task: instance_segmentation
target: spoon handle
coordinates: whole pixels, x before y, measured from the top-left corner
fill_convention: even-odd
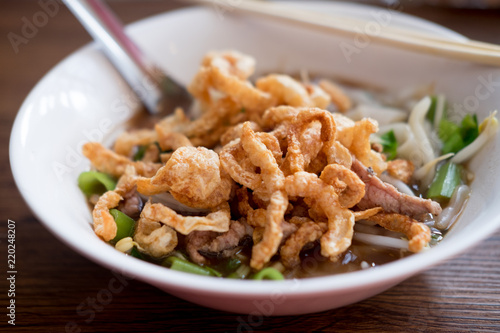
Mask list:
[[[142,101],[149,112],[155,114],[161,111],[162,103],[167,94],[172,92],[172,90],[184,90],[184,88],[165,75],[160,69],[149,61],[137,46],[125,33],[122,25],[118,19],[109,8],[100,0],[63,0],[66,5],[98,44],[108,58],[115,67]],[[161,87],[166,85],[170,88],[166,92]]]

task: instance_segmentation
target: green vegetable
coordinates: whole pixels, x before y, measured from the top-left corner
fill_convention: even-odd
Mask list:
[[[461,134],[464,141],[465,146],[466,146],[473,142],[479,135],[479,128],[478,124],[477,115],[473,115],[467,114],[463,119],[461,123]]]
[[[169,266],[171,269],[184,272],[189,273],[208,276],[215,276],[219,277],[223,275],[211,268],[206,266],[204,267],[198,265],[174,256],[171,256],[164,260],[163,265]]]
[[[387,132],[380,137],[381,139],[381,143],[383,147],[383,153],[387,155],[387,160],[392,160],[396,158],[397,154],[398,143],[397,141],[393,130],[389,130],[391,131]]]
[[[147,145],[142,145],[141,147],[140,145],[136,153],[134,154],[133,159],[135,161],[139,161],[143,159],[146,151],[147,150],[149,146]]]
[[[265,279],[270,280],[284,280],[284,278],[280,271],[276,269],[271,267],[267,267],[256,273],[252,278],[252,279],[257,280],[261,280]]]
[[[107,191],[114,190],[116,186],[116,181],[112,177],[107,174],[95,171],[87,171],[80,174],[78,178],[78,186],[87,197],[91,196],[93,194],[101,194]]]
[[[461,135],[461,131],[460,126],[454,123],[444,119],[442,119],[439,125],[438,134],[443,144],[442,150],[442,154],[446,154],[451,152],[455,153],[465,147],[463,139]]]
[[[111,241],[116,242],[126,237],[132,237],[134,230],[135,225],[135,221],[127,215],[116,209],[110,209],[110,213],[113,217],[116,223],[117,227],[117,232],[116,237]]]
[[[433,181],[431,184],[427,193],[427,197],[434,200],[443,201],[449,200],[453,194],[456,187],[461,184],[462,180],[461,178],[462,170],[462,166],[456,164],[451,162],[447,162],[439,168]]]
[[[439,137],[443,143],[442,154],[452,153],[456,153],[464,148],[475,140],[479,134],[479,128],[476,115],[467,114],[462,120],[460,125],[454,123],[446,119],[442,119],[439,124],[438,133]]]
[[[222,277],[222,274],[216,270],[208,266],[204,266],[203,268],[207,269],[211,274],[212,276],[221,277]]]
[[[227,278],[240,279],[245,279],[248,275],[250,273],[251,269],[248,265],[242,264],[236,269],[236,271],[228,275]]]
[[[132,256],[139,259],[144,260],[144,257],[138,249],[134,246],[131,251],[130,254]]]
[[[242,263],[240,259],[236,258],[232,258],[230,259],[229,259],[226,265],[227,272],[228,271],[235,271]]]

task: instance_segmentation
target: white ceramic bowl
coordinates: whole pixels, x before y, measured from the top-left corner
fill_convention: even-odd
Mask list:
[[[350,304],[382,292],[407,278],[463,251],[492,233],[500,224],[499,163],[499,136],[479,153],[469,166],[477,176],[472,185],[472,196],[458,223],[440,245],[429,251],[371,269],[340,275],[299,280],[257,282],[210,278],[173,271],[123,255],[96,237],[91,226],[91,215],[76,182],[79,172],[89,169],[89,164],[79,151],[85,141],[95,140],[110,144],[136,106],[130,90],[94,46],[90,45],[74,53],[49,72],[32,91],[21,108],[12,131],[10,149],[11,165],[16,182],[22,194],[34,213],[47,228],[74,250],[102,265],[149,283],[169,293],[201,305],[234,312],[268,315],[286,315],[316,312]],[[492,68],[413,54],[404,51],[373,45],[369,41],[345,39],[248,17],[230,16],[226,8],[192,8],[155,16],[130,26],[129,32],[139,45],[183,83],[188,83],[197,70],[200,59],[208,50],[232,48],[256,56],[259,72],[279,71],[292,73],[304,69],[327,76],[340,77],[388,89],[396,89],[435,82],[437,91],[443,93],[454,103],[462,104],[477,111],[481,120],[500,103],[498,83],[483,86],[485,81],[500,82],[500,70]],[[456,39],[464,38],[434,24],[386,10],[349,4],[309,1],[305,4],[296,4],[316,10],[371,19],[372,29],[383,14],[393,24],[402,25]],[[358,51],[352,54],[348,63],[340,45],[353,45]]]

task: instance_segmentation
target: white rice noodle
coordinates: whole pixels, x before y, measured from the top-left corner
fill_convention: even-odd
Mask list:
[[[437,96],[436,107],[434,117],[433,122],[434,120],[434,130],[437,131],[439,127],[439,124],[442,118],[443,118],[445,105],[445,99],[444,95],[440,94]]]
[[[441,152],[443,144],[441,140],[437,131],[433,128],[432,124],[428,121],[424,121],[424,129],[434,152],[435,156]]]
[[[385,173],[382,173],[380,177],[381,180],[394,186],[400,192],[411,196],[415,196],[415,195],[410,187],[402,181],[391,176]]]
[[[397,122],[401,122],[406,120],[408,115],[407,112],[397,109],[393,108],[374,105],[360,104],[354,109],[345,114],[345,115],[355,121],[360,120],[364,118],[371,118],[377,120],[380,126],[382,126]]]
[[[393,248],[402,249],[408,250],[408,241],[406,240],[383,236],[367,234],[363,233],[355,232],[353,238],[358,241],[368,244],[381,246]]]
[[[437,216],[436,221],[434,226],[438,229],[443,230],[447,230],[456,220],[461,210],[463,209],[465,201],[467,200],[470,194],[470,188],[466,185],[459,185],[455,190],[450,201],[448,206]]]
[[[495,117],[497,111],[494,111],[489,117],[484,120],[480,127],[481,131],[478,137],[471,143],[466,147],[459,151],[451,160],[454,164],[455,163],[459,164],[464,163],[474,156],[495,134],[498,130],[498,121]]]
[[[434,151],[428,136],[426,132],[424,124],[426,120],[426,115],[429,110],[431,104],[431,100],[429,97],[425,97],[420,101],[416,104],[411,113],[409,119],[409,125],[415,137],[416,142],[419,147],[417,151],[412,152],[413,158],[409,158],[416,166],[420,167],[420,166],[429,162],[436,158]],[[418,155],[417,157],[416,152]]]
[[[436,166],[439,162],[447,159],[453,156],[453,153],[450,153],[440,156],[433,160],[427,163],[415,171],[413,175],[413,179],[420,181],[421,188],[425,189],[430,185],[434,178],[436,170]]]

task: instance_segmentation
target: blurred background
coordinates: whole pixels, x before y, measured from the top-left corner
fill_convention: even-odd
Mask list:
[[[359,0],[356,2],[361,2],[375,4],[379,4],[392,5],[400,3],[404,5],[411,5],[415,6],[424,5],[429,5],[445,7],[470,8],[488,9],[489,8],[500,8],[500,0],[404,0],[400,1],[396,0],[381,0],[377,1],[373,0]]]

